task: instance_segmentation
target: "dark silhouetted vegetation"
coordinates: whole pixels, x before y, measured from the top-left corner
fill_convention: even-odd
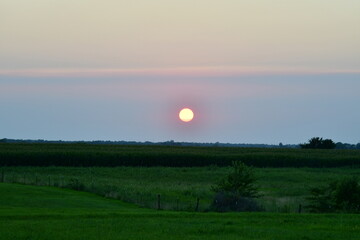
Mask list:
[[[325,139],[317,137],[314,137],[310,139],[308,143],[302,144],[300,144],[300,147],[304,149],[333,149],[337,146],[336,145],[331,139]]]
[[[102,140],[86,141],[74,141],[52,140],[47,140],[39,139],[35,140],[29,139],[10,139],[4,138],[0,140],[0,142],[7,143],[41,143],[46,144],[50,143],[61,144],[84,144],[107,145],[134,145],[145,146],[143,145],[150,146],[182,146],[205,147],[235,147],[258,148],[275,148],[279,147],[288,148],[299,148],[299,144],[287,144],[279,146],[279,145],[268,144],[234,143],[226,143],[214,142],[216,143],[208,142],[177,142],[173,140],[166,141],[162,142],[153,142],[147,141],[143,142],[135,141],[106,141]]]
[[[313,212],[341,212],[360,213],[360,186],[356,178],[345,178],[341,180],[334,181],[323,187],[313,188],[311,190],[311,195],[308,199],[310,202],[309,209]]]
[[[347,143],[337,142],[336,145],[336,149],[360,149],[360,143],[355,144],[351,144]]]

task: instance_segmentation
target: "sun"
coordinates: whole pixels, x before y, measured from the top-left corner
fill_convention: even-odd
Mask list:
[[[194,114],[192,110],[188,108],[183,108],[179,113],[179,117],[181,121],[185,122],[189,122],[193,120],[194,116]]]

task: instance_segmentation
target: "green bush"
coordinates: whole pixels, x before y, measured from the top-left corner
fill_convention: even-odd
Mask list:
[[[360,186],[356,178],[346,178],[338,181],[334,181],[330,183],[326,186],[317,188],[312,188],[310,191],[311,195],[308,199],[310,203],[308,206],[311,212],[339,212],[360,213]]]
[[[216,192],[211,208],[213,210],[221,212],[230,211],[260,211],[260,208],[257,204],[254,199],[260,196],[258,192],[257,186],[255,186],[256,178],[254,174],[253,168],[246,165],[240,161],[234,161],[232,167],[232,171],[229,175],[224,178],[220,180],[218,184],[212,187],[212,191]]]
[[[259,197],[257,187],[255,184],[256,179],[254,173],[253,168],[246,165],[240,161],[234,161],[232,167],[232,171],[229,175],[222,179],[220,181],[216,186],[212,186],[212,191],[217,192],[231,193],[242,197],[253,198]]]

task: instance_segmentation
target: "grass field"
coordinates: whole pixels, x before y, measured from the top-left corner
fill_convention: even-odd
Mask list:
[[[38,240],[47,239],[91,239],[130,239],[215,239],[271,239],[318,240],[327,239],[345,240],[359,239],[360,225],[360,215],[342,214],[291,214],[269,213],[197,213],[158,211],[141,208],[115,200],[107,199],[88,193],[50,187],[0,183],[0,239],[34,239]]]
[[[200,198],[200,211],[206,211],[209,207],[214,194],[210,189],[217,181],[231,171],[229,167],[212,167],[182,168],[156,167],[147,168],[135,167],[116,167],[112,168],[98,167],[87,168],[71,167],[0,167],[0,176],[5,182],[16,183],[23,183],[31,185],[46,185],[77,189],[98,194],[99,195],[121,200],[149,208],[157,208],[157,195],[161,194],[161,208],[171,210],[177,210],[194,211],[197,198]],[[324,185],[333,180],[351,176],[360,176],[360,168],[255,168],[259,189],[264,196],[258,200],[266,211],[277,212],[297,212],[299,204],[307,205],[305,198],[309,195],[309,188]],[[308,210],[304,207],[303,211]]]
[[[286,149],[197,148],[190,147],[156,146],[116,146],[73,144],[0,144],[0,239],[151,239],[297,239],[301,240],[320,239],[359,239],[360,225],[360,215],[344,214],[309,214],[305,207],[310,188],[324,185],[334,180],[352,176],[359,176],[360,151],[341,151]],[[258,202],[268,212],[248,213],[216,213],[208,210],[214,196],[211,187],[232,170],[228,165],[234,160],[242,160],[258,167],[254,169],[258,179],[257,184],[262,195]],[[157,195],[161,196],[161,210],[157,210]],[[198,197],[200,201],[199,212],[194,212]],[[300,203],[302,207],[302,214],[297,213]]]
[[[220,166],[229,166],[235,160],[240,160],[249,165],[260,167],[327,167],[360,166],[360,150],[336,150],[304,149],[243,148],[233,147],[193,147],[171,146],[106,145],[84,144],[51,144],[39,143],[35,144],[17,143],[0,143],[0,166],[100,166],[104,167],[123,166],[155,166],[178,167],[190,167],[215,165]]]

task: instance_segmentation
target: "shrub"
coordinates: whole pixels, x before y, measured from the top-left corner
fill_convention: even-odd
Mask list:
[[[254,173],[253,168],[246,165],[240,161],[234,161],[232,165],[232,172],[227,176],[221,180],[219,182],[216,186],[212,186],[212,191],[216,192],[211,208],[213,210],[222,212],[229,211],[257,211],[261,210],[253,198],[256,198],[260,196],[256,187],[255,184],[256,179]]]
[[[318,188],[312,188],[310,191],[311,195],[308,199],[310,203],[308,206],[311,212],[341,212],[360,213],[360,186],[356,178],[346,178],[338,181],[334,181],[330,183],[326,186]]]
[[[232,164],[233,171],[226,177],[221,180],[216,186],[212,186],[212,190],[215,192],[231,193],[243,197],[250,198],[254,198],[259,197],[257,188],[254,184],[256,180],[254,173],[253,168],[246,165],[240,161],[234,161]]]

